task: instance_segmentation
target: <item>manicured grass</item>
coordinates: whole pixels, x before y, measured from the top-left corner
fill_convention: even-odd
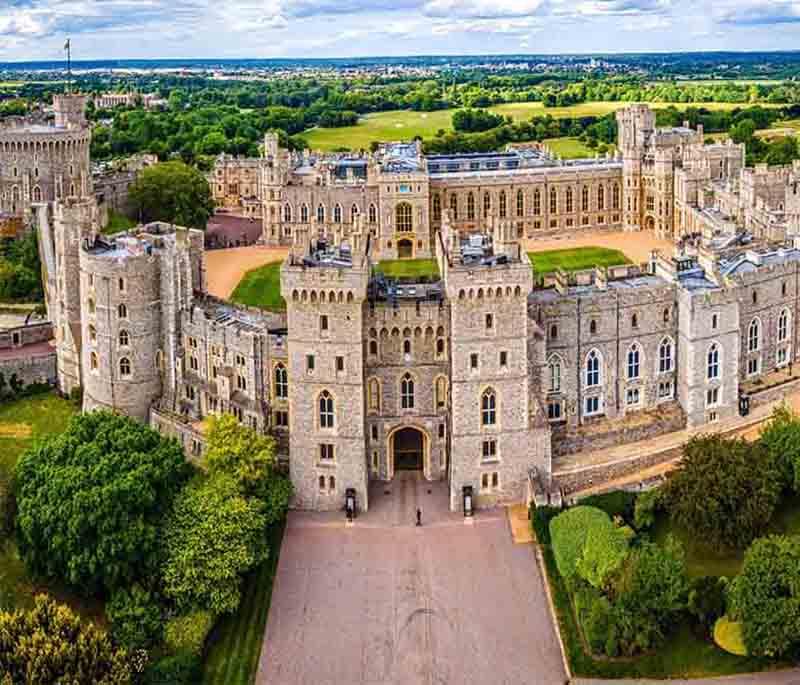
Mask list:
[[[571,159],[594,158],[598,151],[589,147],[579,139],[575,137],[564,137],[558,138],[547,139],[543,141],[552,153],[564,159]],[[613,151],[613,146],[609,151]]]
[[[321,150],[348,149],[352,150],[367,149],[373,141],[383,142],[403,140],[410,140],[416,136],[426,139],[434,137],[439,129],[451,131],[453,109],[430,112],[419,112],[407,110],[396,110],[364,115],[355,126],[332,128],[315,128],[302,134],[312,149]],[[526,120],[536,115],[549,115],[555,118],[594,116],[603,116],[631,104],[627,102],[588,102],[566,107],[544,108],[541,102],[522,102],[497,105],[488,109],[493,112],[519,120]],[[746,103],[650,103],[655,109],[662,109],[673,105],[681,110],[691,107],[701,107],[711,110],[726,110],[746,106]]]
[[[109,223],[102,229],[102,233],[109,235],[126,231],[133,229],[137,224],[137,222],[120,213],[114,212],[113,210],[109,212]]]
[[[569,271],[577,271],[598,266],[611,266],[628,264],[632,263],[621,251],[609,248],[588,246],[576,248],[553,250],[538,252],[529,252],[528,254],[536,274],[544,274],[553,272],[560,268]]]
[[[286,304],[280,292],[280,270],[282,262],[270,263],[247,272],[231,295],[231,300],[235,303],[273,311],[282,311],[286,309]]]
[[[708,677],[761,671],[786,665],[763,659],[736,656],[726,653],[708,640],[695,636],[687,620],[677,627],[667,643],[653,653],[630,659],[613,659],[597,658],[585,652],[566,585],[558,572],[550,545],[542,545],[542,551],[561,635],[573,675],[577,677],[616,678],[685,678]]]
[[[403,280],[434,280],[439,278],[439,271],[437,262],[433,259],[410,259],[408,260],[384,260],[379,262],[375,270],[382,273],[388,277]]]
[[[258,666],[270,604],[272,589],[277,567],[285,523],[281,523],[270,529],[269,536],[270,554],[268,560],[252,572],[244,581],[242,600],[237,612],[220,620],[209,638],[206,649],[203,683],[207,685],[251,685],[254,681]]]

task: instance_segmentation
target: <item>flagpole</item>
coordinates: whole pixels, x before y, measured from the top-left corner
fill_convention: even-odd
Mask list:
[[[67,54],[67,87],[66,89],[69,94],[71,88],[71,40],[68,38],[66,42],[65,47]]]

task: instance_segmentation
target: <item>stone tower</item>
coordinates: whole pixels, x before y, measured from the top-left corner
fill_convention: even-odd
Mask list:
[[[540,473],[550,474],[549,428],[534,423],[535,403],[530,393],[527,297],[532,288],[532,268],[526,254],[515,245],[494,244],[493,255],[470,259],[467,254],[477,251],[478,235],[470,244],[465,244],[442,260],[447,296],[450,302],[451,325],[451,404],[452,408],[450,489],[451,509],[460,510],[462,487],[472,486],[480,505],[523,500],[530,469],[536,466]],[[442,249],[454,240],[453,236],[445,236]],[[485,255],[493,252],[484,242]],[[502,229],[495,232],[501,238]]]
[[[283,190],[288,174],[288,157],[286,151],[280,150],[278,135],[270,132],[265,135],[264,142],[264,163],[261,170],[263,217],[262,241],[269,245],[280,245],[281,235],[283,201]]]
[[[74,128],[78,129],[87,127],[85,112],[88,100],[88,96],[77,94],[54,95],[55,126],[63,128]]]
[[[633,105],[617,112],[618,132],[618,142],[623,160],[623,230],[636,231],[642,227],[641,217],[642,181],[645,153],[655,129],[655,113],[645,105]]]
[[[368,258],[363,253],[354,253],[351,258],[337,250],[324,251],[319,244],[304,259],[291,255],[281,269],[281,289],[287,304],[288,325],[291,335],[288,343],[291,475],[295,488],[295,506],[330,511],[343,508],[346,488],[356,489],[359,509],[366,510],[368,506],[368,475],[366,449],[363,321],[370,267]]]

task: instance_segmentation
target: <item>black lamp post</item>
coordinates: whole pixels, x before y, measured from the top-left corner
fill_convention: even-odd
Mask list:
[[[345,498],[345,508],[348,521],[352,521],[356,515],[356,509],[357,505],[356,492],[355,488],[347,488]]]
[[[739,410],[740,416],[744,417],[748,415],[750,410],[750,399],[749,395],[745,394],[741,394],[739,397]]]

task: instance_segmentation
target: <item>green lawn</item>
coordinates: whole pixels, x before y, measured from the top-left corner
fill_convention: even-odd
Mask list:
[[[566,271],[577,271],[598,266],[613,266],[633,263],[621,251],[609,248],[588,246],[577,248],[552,250],[537,252],[529,252],[528,254],[536,274],[544,274],[553,272],[560,268]]]
[[[576,137],[562,137],[543,140],[543,143],[549,148],[552,153],[565,159],[571,159],[592,158],[597,154],[596,150],[589,147]]]
[[[268,560],[252,572],[245,580],[241,603],[236,613],[221,619],[215,627],[207,643],[203,683],[207,685],[252,685],[256,674],[270,605],[271,596],[285,524],[281,523],[271,528],[269,536],[270,555]]]
[[[434,137],[439,129],[450,131],[453,109],[430,112],[419,112],[408,110],[396,110],[364,115],[355,126],[332,128],[315,128],[301,135],[313,149],[323,150],[346,149],[367,149],[374,140],[380,142],[408,140],[420,135],[423,139]],[[488,108],[493,112],[519,120],[529,119],[535,115],[549,114],[555,118],[590,116],[603,116],[631,104],[627,102],[589,102],[566,107],[544,108],[541,102],[523,102],[498,105]],[[655,108],[666,108],[672,105],[679,109],[691,107],[702,107],[712,110],[725,110],[744,106],[748,103],[650,103]]]
[[[439,279],[439,271],[437,262],[433,259],[410,259],[408,260],[384,260],[379,262],[375,268],[376,271],[382,273],[387,277],[402,280],[413,281],[426,280],[426,281]]]
[[[102,229],[102,233],[109,235],[130,230],[136,227],[137,222],[120,213],[110,210],[109,213],[109,223]]]
[[[282,311],[286,309],[286,303],[280,293],[280,270],[282,262],[274,262],[252,270],[248,271],[237,286],[231,296],[231,300],[235,303],[273,311]]]

